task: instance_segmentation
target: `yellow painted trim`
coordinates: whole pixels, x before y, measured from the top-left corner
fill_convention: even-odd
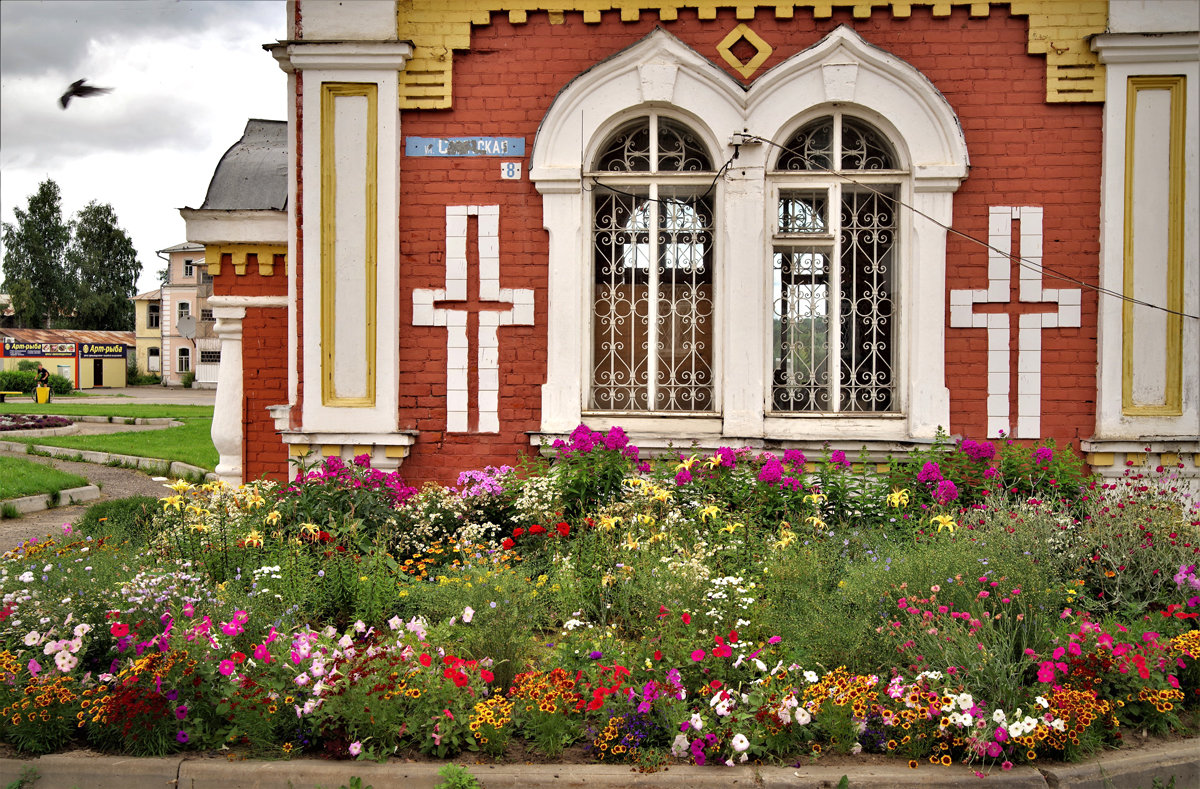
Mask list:
[[[1165,467],[1172,467],[1177,466],[1180,462],[1180,454],[1167,452],[1161,455],[1160,463]]]
[[[321,330],[322,405],[334,407],[374,407],[376,385],[376,321],[378,177],[378,86],[373,83],[322,83],[321,90]],[[338,98],[362,97],[367,100],[365,180],[364,208],[365,216],[365,258],[362,265],[366,291],[363,316],[365,324],[366,397],[342,397],[337,394],[334,380],[335,340],[335,299],[338,274],[335,250],[336,229],[335,104]]]
[[[622,22],[638,22],[644,13],[655,14],[660,22],[673,22],[681,9],[695,10],[701,20],[715,19],[719,9],[731,6],[714,0],[662,0],[649,6],[633,0],[569,0],[549,4],[533,0],[410,0],[397,4],[397,39],[414,43],[414,53],[400,76],[399,97],[401,109],[449,109],[452,103],[453,53],[469,50],[472,26],[489,26],[493,13],[503,14],[512,25],[526,24],[530,16],[545,13],[550,24],[561,24],[566,13],[581,13],[584,24],[600,24],[604,13],[618,13]],[[1028,17],[1027,52],[1046,57],[1046,102],[1099,102],[1104,100],[1104,68],[1090,46],[1090,38],[1107,30],[1108,0],[990,0],[916,0],[803,0],[733,6],[737,20],[752,19],[757,8],[771,9],[778,19],[791,19],[797,9],[811,12],[815,19],[830,19],[835,8],[851,10],[855,18],[866,18],[875,10],[889,10],[896,19],[908,19],[914,6],[930,8],[934,18],[947,18],[955,7],[966,7],[971,17],[988,17],[994,5],[1000,13]]]
[[[371,451],[371,447],[367,445],[355,445],[353,448],[353,452],[354,456],[359,456],[365,454],[369,454]]]
[[[406,458],[409,453],[409,448],[406,446],[396,445],[398,446],[387,446],[385,449],[385,456],[388,458]]]
[[[311,450],[310,446],[306,444],[291,444],[289,447],[289,454],[294,457],[307,455]]]
[[[1156,404],[1135,403],[1133,391],[1135,347],[1134,304],[1128,300],[1124,303],[1122,313],[1122,413],[1131,416],[1182,416],[1182,316],[1184,291],[1183,246],[1185,187],[1184,182],[1186,77],[1182,75],[1130,76],[1127,83],[1126,108],[1124,194],[1123,292],[1128,298],[1135,295],[1134,233],[1133,225],[1135,136],[1138,95],[1141,91],[1170,91],[1170,110],[1168,152],[1167,283],[1167,307],[1176,313],[1166,315],[1166,341],[1165,402]]]
[[[286,244],[225,244],[205,247],[205,261],[209,275],[218,276],[222,269],[221,259],[224,254],[229,254],[235,275],[244,275],[247,269],[249,256],[257,255],[257,269],[260,275],[269,276],[274,274],[274,259],[276,255],[282,255],[285,262],[285,274],[287,249]]]
[[[1089,453],[1087,457],[1087,461],[1090,466],[1097,467],[1109,467],[1115,465],[1115,458],[1114,453]]]
[[[327,445],[322,445],[321,454],[326,457],[340,456],[341,452],[341,445],[325,444]]]
[[[744,23],[740,23],[729,32],[716,48],[721,57],[744,78],[749,78],[757,71],[773,52],[773,48],[759,35]],[[743,38],[755,48],[756,54],[749,60],[744,63],[733,54],[731,47]]]
[[[1146,455],[1143,453],[1128,453],[1126,457],[1127,462],[1130,466],[1137,467],[1143,466],[1146,460]]]

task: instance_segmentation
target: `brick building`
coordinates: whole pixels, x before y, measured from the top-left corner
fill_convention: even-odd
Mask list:
[[[337,2],[289,1],[288,40],[268,47],[288,74],[286,253],[251,244],[208,257],[216,302],[227,299],[215,439],[228,479],[286,475],[289,454],[371,454],[377,467],[402,463],[409,480],[450,479],[460,469],[505,462],[584,423],[597,428],[620,423],[642,447],[738,445],[866,450],[877,458],[929,443],[939,428],[970,437],[1054,438],[1082,450],[1097,469],[1118,472],[1128,463],[1182,463],[1194,475],[1200,451],[1200,235],[1198,231],[1198,23],[1193,5],[1165,0],[1014,0],[1010,2],[802,2],[753,6],[584,0],[554,5],[496,0]]]

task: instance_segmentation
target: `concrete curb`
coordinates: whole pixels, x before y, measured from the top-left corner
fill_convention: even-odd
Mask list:
[[[334,789],[349,784],[351,777],[360,777],[363,789],[433,789],[444,780],[437,773],[445,763],[362,762],[303,759],[288,761],[233,761],[196,755],[156,758],[113,757],[87,752],[48,755],[30,760],[0,759],[0,785],[16,781],[27,766],[37,771],[39,779],[32,787],[62,787],[66,789],[126,789],[130,787],[172,789]],[[522,789],[526,787],[586,787],[590,789],[710,789],[745,788],[834,789],[845,776],[850,787],[866,789],[909,787],[924,789],[958,789],[979,784],[973,770],[963,766],[909,768],[899,760],[894,764],[788,767],[709,767],[677,766],[655,773],[640,773],[628,765],[585,764],[581,765],[463,764],[485,789]],[[1164,786],[1174,777],[1176,789],[1200,785],[1200,739],[1195,738],[1131,751],[1111,752],[1079,765],[1051,765],[1041,769],[1021,765],[1005,773],[994,767],[986,778],[988,787],[1008,789],[1150,789],[1156,779]]]
[[[28,445],[24,443],[0,441],[0,449],[15,452],[26,452],[26,447],[31,447],[32,453],[67,460],[85,462],[101,465],[114,465],[137,469],[154,475],[180,477],[189,476],[199,476],[208,481],[212,481],[218,478],[214,472],[182,462],[117,454],[44,445]]]
[[[67,506],[97,499],[100,495],[100,489],[94,484],[80,487],[65,489],[58,492],[59,499],[58,503],[53,503],[54,494],[41,494],[5,500],[3,504],[13,506],[17,512],[23,514],[50,509],[61,506]]]

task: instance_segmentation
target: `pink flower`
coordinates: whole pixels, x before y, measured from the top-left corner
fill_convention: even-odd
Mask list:
[[[351,743],[348,750],[351,756],[357,756],[361,754],[362,750],[362,744],[360,741],[356,741]]]
[[[705,650],[701,649],[697,649],[691,653],[691,659],[695,662],[699,662],[703,660],[706,655]]]
[[[33,677],[36,677],[38,673],[43,669],[38,662],[34,659],[30,659],[27,665],[28,670]]]
[[[1013,762],[1005,760],[1007,761],[1002,762],[1001,766],[1002,770],[1006,771],[1010,771],[1013,767]]]
[[[778,643],[782,640],[780,636],[776,635],[769,638],[768,641],[769,644],[774,644]]]
[[[224,676],[228,676],[233,673],[235,666],[234,662],[228,658],[220,662],[218,672]]]

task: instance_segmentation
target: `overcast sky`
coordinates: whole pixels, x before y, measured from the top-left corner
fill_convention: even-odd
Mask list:
[[[239,139],[249,117],[286,120],[286,76],[261,45],[286,37],[284,0],[1,0],[0,5],[0,220],[14,223],[14,207],[24,208],[41,181],[51,177],[61,188],[65,220],[93,199],[112,204],[122,227],[131,236],[143,267],[138,292],[154,289],[162,263],[154,251],[185,241],[185,227],[177,208],[201,206],[214,169],[222,154]],[[65,112],[57,101],[70,84],[79,78],[114,91],[110,94],[72,100]]]

